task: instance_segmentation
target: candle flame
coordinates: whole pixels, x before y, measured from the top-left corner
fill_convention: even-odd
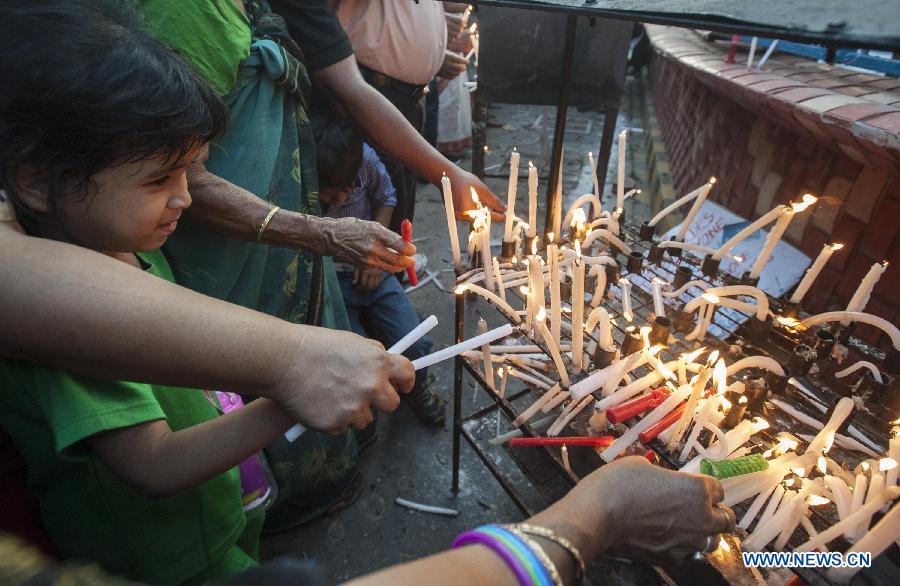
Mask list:
[[[581,262],[582,254],[581,244],[580,241],[576,240],[575,242],[576,262]]]
[[[746,396],[741,396],[738,401],[739,406],[740,405],[743,405],[747,403],[748,401],[748,400]]]
[[[771,458],[773,454],[773,450],[771,449],[767,449],[769,450],[764,451],[763,456],[767,460]]]
[[[752,425],[755,431],[758,432],[769,428],[770,424],[765,420],[761,418],[757,417],[752,420]]]
[[[706,351],[706,347],[701,347],[696,350],[692,352],[680,355],[680,359],[686,362],[692,362]]]
[[[477,31],[477,23],[473,23],[469,28],[469,32],[472,33],[476,33]]]
[[[474,188],[470,186],[470,196],[473,201],[477,204],[479,209],[481,208],[481,203],[476,191]]]
[[[523,285],[519,289],[521,293],[527,296],[529,293],[529,288]]]
[[[899,465],[896,460],[892,458],[883,458],[879,460],[879,472],[885,472],[894,469]]]
[[[710,185],[714,185],[716,182],[717,181],[716,177],[712,176],[709,180],[708,182]]]
[[[730,552],[731,548],[728,543],[723,539],[725,538],[720,538],[719,546],[722,550],[726,552]]]
[[[868,472],[870,465],[868,462],[869,461],[865,461],[861,463],[861,467],[863,472]]]
[[[807,503],[811,506],[820,506],[828,504],[830,500],[824,497],[817,495],[810,495],[807,499]]]
[[[554,232],[549,232],[547,235],[548,244],[549,243],[553,243],[555,235]]]
[[[713,365],[718,360],[719,356],[719,351],[715,349],[709,356],[707,361],[707,365]]]
[[[801,202],[791,203],[791,207],[793,212],[801,212],[808,208],[816,202],[818,198],[811,194],[807,193],[802,196]]]
[[[802,478],[806,476],[806,469],[803,467],[796,467],[798,468],[793,468],[791,469],[797,476]]]
[[[784,485],[789,488],[790,487],[792,487],[795,483],[795,479],[793,478],[788,478],[790,479],[785,480]]]
[[[827,474],[827,465],[826,460],[824,456],[819,456],[817,460],[817,467],[822,474]]]
[[[532,241],[531,249],[532,255],[536,255],[537,254],[537,250],[538,238],[536,235]]]
[[[457,294],[462,294],[469,289],[467,284],[461,284],[454,289],[454,293]]]
[[[792,317],[788,316],[776,316],[776,321],[780,324],[786,328],[793,330],[800,330],[800,321]]]
[[[540,322],[544,321],[546,317],[546,312],[544,306],[540,307],[535,317],[536,320]]]
[[[528,165],[530,170],[535,168],[533,163],[534,162],[529,160]]]
[[[715,365],[713,377],[717,384],[717,394],[722,396],[725,392],[727,387],[726,376],[726,368],[724,360],[718,359]]]
[[[732,404],[728,399],[723,396],[719,396],[719,401],[724,411],[727,411],[731,409],[733,405]]]
[[[733,260],[739,263],[744,261],[743,257],[739,255],[732,255]]]
[[[484,145],[483,148],[483,152],[487,153],[489,150],[489,149],[488,145]]]
[[[586,214],[582,208],[578,208],[574,210],[570,226],[575,227],[579,224],[585,223],[586,219]]]
[[[782,452],[786,452],[794,449],[798,446],[798,442],[794,439],[786,438],[788,439],[783,439],[778,443],[777,448]]]
[[[831,247],[832,251],[836,251],[842,249],[844,246],[844,244],[840,243],[833,243],[835,244],[831,244]]]
[[[720,302],[720,298],[712,293],[705,292],[700,296],[707,302],[715,305]]]

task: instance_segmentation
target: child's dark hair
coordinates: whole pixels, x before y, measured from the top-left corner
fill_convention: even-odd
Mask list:
[[[319,189],[328,188],[343,189],[352,187],[362,162],[362,139],[348,121],[331,106],[323,103],[318,103],[312,111],[310,116],[316,144]]]
[[[16,204],[17,199],[9,180],[13,165],[28,163],[46,172],[48,181],[48,198],[52,212],[54,199],[64,193],[85,197],[92,191],[91,178],[103,169],[160,155],[173,162],[222,132],[227,124],[227,111],[220,97],[185,61],[142,29],[138,8],[131,0],[0,0],[0,158],[0,182]],[[21,222],[29,212],[17,205]]]

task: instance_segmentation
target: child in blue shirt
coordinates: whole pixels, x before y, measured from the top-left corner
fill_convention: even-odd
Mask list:
[[[338,113],[324,106],[313,111],[312,122],[315,135],[319,183],[319,198],[329,217],[339,218],[354,217],[364,220],[374,220],[388,228],[397,202],[396,192],[387,171],[376,153]],[[375,268],[363,268],[336,263],[339,280],[353,331],[364,336],[368,335],[363,324],[364,319],[387,348],[419,325],[420,321],[397,276]],[[416,382],[412,391],[403,397],[423,424],[438,427],[443,426],[446,416],[446,402],[431,390],[426,368],[416,372]],[[430,353],[432,341],[425,335],[402,354],[412,360]]]

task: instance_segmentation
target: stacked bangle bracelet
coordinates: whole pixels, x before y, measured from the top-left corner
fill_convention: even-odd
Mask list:
[[[474,530],[466,532],[458,536],[451,546],[455,548],[471,544],[479,544],[488,547],[500,557],[513,572],[521,586],[562,586],[557,569],[540,546],[517,529],[495,525],[484,525]]]

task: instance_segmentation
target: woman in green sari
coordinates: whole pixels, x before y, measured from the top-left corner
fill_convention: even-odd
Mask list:
[[[180,285],[294,322],[350,330],[331,258],[296,248],[300,247],[325,253],[336,240],[358,240],[370,228],[354,222],[340,230],[320,219],[314,145],[306,114],[310,85],[299,51],[287,35],[281,21],[260,2],[247,1],[242,8],[232,0],[181,2],[173,0],[144,0],[145,23],[156,36],[177,50],[222,94],[229,109],[229,128],[211,147],[205,168],[197,169],[190,180],[195,214],[216,209],[215,197],[235,186],[260,197],[264,218],[249,213],[243,229],[256,230],[261,243],[225,237],[230,227],[187,218],[164,249]],[[358,446],[352,431],[335,437],[308,431],[293,445],[282,439],[267,450],[280,488],[280,497],[269,513],[268,529],[283,529],[317,516],[346,496],[356,472]],[[404,248],[390,234],[375,233],[389,246]]]

